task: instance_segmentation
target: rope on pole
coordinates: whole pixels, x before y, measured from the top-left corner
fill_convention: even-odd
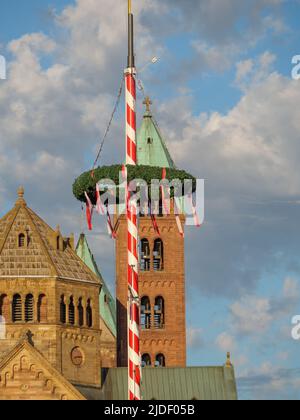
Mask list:
[[[114,118],[116,113],[119,106],[120,100],[122,95],[124,82],[124,78],[122,77],[121,85],[120,86],[115,104],[106,130],[101,142],[100,147],[93,165],[92,172],[93,172],[96,167],[97,164],[102,153],[105,142],[108,135]]]

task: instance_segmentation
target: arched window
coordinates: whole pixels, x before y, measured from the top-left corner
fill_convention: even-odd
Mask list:
[[[165,357],[163,354],[158,354],[156,357],[155,366],[158,367],[164,367],[166,366]]]
[[[57,250],[60,250],[60,236],[57,236],[56,241]]]
[[[20,295],[19,294],[15,294],[17,295],[14,295],[12,305],[12,316],[13,322],[22,322],[23,318],[22,311],[22,300]]]
[[[91,304],[91,300],[89,298],[87,302],[86,313],[86,322],[88,327],[91,328],[93,325],[93,317]]]
[[[157,296],[155,300],[154,315],[154,327],[157,329],[163,329],[165,325],[165,307],[164,298],[160,296],[158,298]]]
[[[140,260],[140,267],[141,271],[150,271],[150,248],[149,241],[146,239],[142,239],[140,247],[141,245],[140,253],[141,251]]]
[[[33,322],[34,320],[34,298],[32,294],[30,294],[26,296],[25,303],[25,321],[28,322]]]
[[[41,323],[46,323],[47,321],[48,316],[47,309],[47,297],[43,294],[39,296],[38,303],[38,322]]]
[[[61,296],[60,307],[60,321],[62,324],[66,324],[66,309],[65,296],[63,295]]]
[[[8,296],[6,295],[2,295],[0,298],[0,316],[2,316],[4,318],[6,322],[9,321],[9,305],[10,305]]]
[[[151,356],[148,354],[143,354],[142,357],[142,367],[151,367],[152,363],[151,362]]]
[[[20,235],[19,233],[18,240],[18,244],[19,248],[24,248],[25,246],[25,236],[22,232]]]
[[[149,297],[143,297],[141,300],[141,328],[144,330],[149,330],[151,327],[151,305]]]
[[[154,243],[153,256],[153,265],[154,271],[162,271],[164,268],[164,250],[163,243],[161,239],[156,239]]]
[[[78,319],[79,325],[81,328],[84,324],[84,311],[82,303],[82,298],[79,298],[78,305],[77,310],[78,308]]]
[[[69,318],[69,324],[74,325],[75,323],[75,312],[74,299],[72,295],[70,298],[68,310]]]

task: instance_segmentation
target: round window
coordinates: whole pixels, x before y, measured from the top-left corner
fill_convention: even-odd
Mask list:
[[[71,355],[71,359],[73,364],[78,367],[82,366],[84,362],[84,355],[82,351],[79,347],[76,347],[72,350]]]

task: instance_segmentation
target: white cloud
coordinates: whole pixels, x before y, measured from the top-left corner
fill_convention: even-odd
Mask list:
[[[169,14],[169,19],[165,23],[170,31],[173,29],[198,32],[203,37],[210,41],[220,44],[224,44],[230,42],[234,39],[236,43],[246,41],[251,42],[253,38],[257,38],[263,34],[266,29],[279,30],[279,18],[272,17],[284,0],[246,0],[242,1],[236,0],[224,0],[221,2],[218,0],[191,0],[183,2],[182,0],[167,0],[163,3],[170,7],[179,9],[179,13]],[[161,1],[155,0],[155,4],[161,4]],[[270,19],[266,21],[266,12]],[[242,20],[242,31],[239,28]],[[157,18],[159,19],[159,12]],[[274,21],[273,25],[271,19]],[[161,11],[157,8],[158,12]]]
[[[294,278],[291,278],[289,277],[284,280],[283,290],[283,294],[286,299],[299,300],[300,298],[300,285],[298,281]]]
[[[230,68],[232,64],[233,58],[239,53],[239,48],[233,44],[226,46],[212,46],[202,41],[193,41],[192,45],[196,53],[194,60],[194,64],[195,68],[201,66],[201,71],[212,71],[218,73],[222,73]]]
[[[268,296],[270,297],[262,297],[254,295],[247,295],[230,305],[231,323],[234,333],[241,336],[248,335],[257,336],[266,333],[270,328],[274,322],[292,315],[294,310],[300,299],[300,289],[299,281],[291,278],[287,278],[283,280],[281,297]]]
[[[205,199],[206,219],[201,234],[191,232],[194,242],[188,250],[191,254],[190,261],[198,259],[203,273],[200,279],[195,269],[193,275],[202,291],[230,293],[247,293],[254,289],[263,269],[274,270],[284,264],[291,264],[299,274],[297,239],[300,233],[296,219],[296,207],[300,194],[300,176],[298,158],[300,151],[299,137],[300,127],[299,113],[296,105],[300,100],[300,91],[298,83],[275,72],[269,74],[265,69],[273,62],[273,57],[265,53],[259,60],[258,76],[253,75],[252,79],[240,101],[226,114],[215,112],[195,116],[192,111],[192,96],[181,96],[160,106],[158,112],[160,125],[168,140],[168,145],[178,167],[187,168],[197,176],[206,180],[206,192]],[[219,264],[215,265],[215,255],[219,255]]]
[[[232,352],[236,349],[236,345],[235,338],[231,335],[226,332],[222,332],[218,337],[217,336],[216,343],[220,350],[224,351],[225,352]]]
[[[236,75],[236,81],[237,85],[239,83],[247,76],[252,72],[254,63],[252,59],[246,59],[248,60],[241,61],[237,63],[236,68],[237,68]]]
[[[260,298],[253,296],[244,296],[240,301],[236,302],[230,306],[230,310],[233,318],[233,326],[238,334],[257,334],[264,333],[269,327],[272,320],[272,316],[270,312],[270,308],[271,308],[269,299],[264,298]]]
[[[273,69],[274,64],[276,60],[276,56],[268,51],[266,51],[254,60],[255,59],[248,59],[238,62],[236,66],[236,74],[235,85],[245,92],[250,88],[251,90],[256,85],[261,85],[259,84],[264,83],[269,76]]]
[[[187,343],[188,347],[194,349],[198,349],[203,346],[203,330],[204,329],[191,327],[187,329]]]
[[[298,370],[288,369],[282,369],[266,360],[258,367],[246,371],[238,379],[238,384],[240,389],[247,393],[250,391],[250,398],[257,400],[299,400],[299,393],[300,383],[298,375]]]

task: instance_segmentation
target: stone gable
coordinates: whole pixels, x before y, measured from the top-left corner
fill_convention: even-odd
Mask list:
[[[0,366],[0,400],[84,400],[85,398],[57,371],[49,363],[36,349],[26,342],[23,342],[15,347],[7,356]]]

